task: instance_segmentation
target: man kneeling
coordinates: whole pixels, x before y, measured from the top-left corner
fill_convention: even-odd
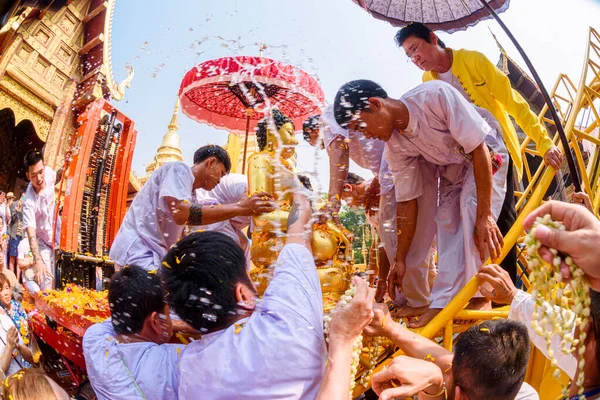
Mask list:
[[[189,235],[177,243],[167,254],[160,272],[167,293],[167,300],[179,317],[203,334],[202,338],[191,343],[183,353],[180,364],[179,399],[314,399],[318,392],[326,362],[326,352],[322,324],[322,299],[321,288],[310,246],[312,231],[309,226],[312,211],[308,199],[296,192],[288,221],[287,239],[274,268],[274,276],[261,301],[257,297],[255,288],[246,270],[244,253],[230,237],[218,232],[200,232]]]
[[[394,182],[397,205],[397,222],[398,242],[395,262],[389,273],[388,291],[393,291],[396,286],[407,291],[407,256],[412,248],[421,244],[422,238],[418,228],[434,218],[437,224],[438,274],[432,289],[430,310],[410,325],[418,328],[429,322],[462,288],[475,274],[488,256],[495,258],[500,254],[503,238],[496,224],[505,197],[508,154],[502,139],[500,126],[489,112],[472,106],[450,85],[441,81],[431,81],[418,86],[403,95],[399,100],[389,98],[384,89],[374,82],[366,80],[347,82],[336,95],[334,109],[336,120],[340,125],[359,131],[367,137],[386,141],[385,153]],[[431,201],[425,208],[417,200],[427,195],[424,189],[426,181],[439,176],[439,205]],[[472,303],[471,308],[491,306],[484,298],[477,298]]]
[[[87,369],[92,387],[100,400],[124,399],[140,399],[138,398],[161,400],[177,399],[179,353],[185,346],[176,344],[166,344],[172,336],[172,324],[169,314],[169,306],[164,303],[164,294],[158,274],[150,273],[137,266],[128,266],[115,273],[111,278],[108,297],[112,318],[88,328],[83,339],[83,348]]]

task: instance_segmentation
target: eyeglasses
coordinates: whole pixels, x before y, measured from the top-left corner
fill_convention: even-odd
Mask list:
[[[406,52],[406,56],[407,56],[409,60],[414,60],[414,57],[419,54],[421,42],[419,42],[419,43],[410,47],[408,52]]]

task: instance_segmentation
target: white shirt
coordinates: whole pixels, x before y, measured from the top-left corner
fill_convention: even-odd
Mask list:
[[[322,296],[320,284],[312,254],[304,247],[298,244],[288,244],[282,249],[275,267],[274,276],[262,299],[250,317],[236,322],[245,324],[237,334],[235,326],[205,335],[200,339],[188,345],[181,358],[179,396],[180,400],[194,400],[200,398],[213,400],[278,399],[315,399],[320,386],[326,360],[326,351],[322,325]]]
[[[0,315],[0,353],[4,351],[7,341],[7,332],[10,328],[15,326],[11,318],[7,315],[3,314],[4,315]],[[23,357],[19,355],[18,358],[18,363],[16,358],[11,358],[8,371],[6,374],[7,377],[19,371],[25,363]],[[17,331],[19,344],[23,344],[21,336],[18,330]]]
[[[511,305],[508,318],[523,323],[527,328],[531,342],[547,357],[547,348],[545,339],[541,336],[537,335],[531,326],[532,318],[535,302],[531,295],[519,289]],[[572,354],[564,354],[562,351],[561,340],[558,335],[554,335],[551,339],[551,348],[557,361],[557,366],[563,371],[573,380],[577,370],[577,358]],[[555,312],[563,312],[570,321],[576,316],[569,310],[562,310],[558,307],[555,307]],[[552,326],[549,324],[544,329],[553,330]]]
[[[83,349],[88,375],[92,386],[99,400],[131,400],[144,398],[135,384],[137,384],[147,400],[163,400],[177,399],[178,374],[178,364],[180,353],[186,346],[175,344],[165,344],[161,345],[151,342],[117,343],[116,334],[112,326],[112,321],[109,319],[101,323],[91,326],[85,333],[83,339]],[[135,379],[134,383],[128,373]]]
[[[148,270],[159,268],[163,259],[170,247],[178,241],[182,234],[184,226],[176,224],[165,201],[165,197],[170,197],[183,201],[191,201],[193,188],[194,178],[190,167],[180,162],[171,162],[165,164],[151,174],[148,180],[135,197],[113,242],[109,255],[117,264],[123,266],[136,263],[141,267]]]
[[[8,229],[8,218],[10,214],[10,211],[8,206],[7,203],[4,203],[0,204],[0,216],[2,220],[2,223],[0,223],[0,233],[2,233]]]
[[[40,245],[50,248],[52,247],[51,243],[53,235],[54,218],[55,208],[55,194],[56,172],[46,165],[45,170],[45,187],[38,193],[36,193],[31,183],[28,184],[23,201],[23,229],[30,227],[35,229],[37,238]]]
[[[248,187],[248,180],[247,175],[231,173],[222,178],[219,184],[209,192],[203,189],[196,189],[196,202],[203,205],[233,204],[238,202],[247,197]],[[201,226],[195,226],[191,229],[197,230],[198,229],[212,231],[217,231],[226,234],[238,243],[242,249],[249,251],[249,240],[241,230],[250,225],[251,220],[251,216],[238,216],[228,220]]]
[[[535,389],[531,386],[525,382],[524,381],[521,387],[514,400],[538,400],[540,399],[539,395]]]
[[[444,82],[436,80],[421,84],[403,95],[400,100],[405,104],[409,112],[409,120],[407,128],[401,133],[395,130],[386,146],[385,153],[394,182],[397,201],[407,201],[420,197],[423,193],[423,180],[421,172],[423,162],[439,166],[438,171],[441,176],[456,184],[461,182],[467,170],[469,163],[465,155],[470,153],[483,142],[493,149],[505,151],[498,123],[488,111],[471,106],[454,88]]]
[[[443,73],[438,73],[439,79],[443,81],[448,83],[458,90],[459,92],[468,102],[472,103],[471,99],[470,98],[463,87],[460,83],[457,77],[453,75],[451,67],[449,70]]]

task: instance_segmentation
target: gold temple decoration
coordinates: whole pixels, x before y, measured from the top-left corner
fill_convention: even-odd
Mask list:
[[[168,130],[163,137],[161,144],[158,149],[157,152],[152,161],[146,168],[147,175],[143,178],[139,179],[144,183],[156,169],[168,162],[184,162],[180,145],[180,138],[178,134],[178,117],[180,105],[179,99],[177,99],[171,120],[168,126]]]

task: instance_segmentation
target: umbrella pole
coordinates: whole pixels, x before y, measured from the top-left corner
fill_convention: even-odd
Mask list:
[[[244,174],[245,172],[246,159],[248,140],[251,111],[250,110],[246,110],[247,115],[246,128],[244,145],[243,158],[242,170],[241,173]]]
[[[576,193],[581,191],[581,185],[579,176],[564,129],[556,110],[542,81],[528,57],[516,39],[491,6],[487,2],[486,0],[479,0],[499,24],[515,46],[527,65],[543,96],[556,126],[559,137],[563,146],[572,181],[573,181]]]

